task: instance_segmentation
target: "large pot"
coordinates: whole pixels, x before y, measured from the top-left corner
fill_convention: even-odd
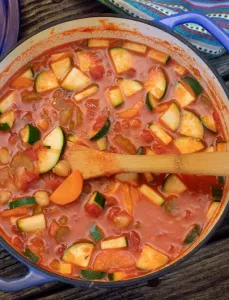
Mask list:
[[[222,80],[218,75],[211,67],[189,43],[171,30],[175,26],[182,23],[191,22],[200,24],[215,36],[225,47],[229,52],[229,37],[219,28],[208,19],[200,15],[191,13],[187,13],[166,18],[159,23],[140,21],[136,19],[128,18],[123,18],[112,15],[108,16],[100,16],[86,17],[61,23],[40,32],[22,41],[3,58],[0,65],[0,87],[4,85],[10,77],[24,65],[45,51],[49,49],[75,40],[94,37],[113,38],[123,38],[139,42],[171,54],[173,58],[189,69],[197,79],[199,78],[203,86],[211,98],[221,118],[226,136],[229,136],[229,110],[227,90]],[[153,278],[161,276],[183,261],[208,240],[226,213],[228,206],[229,199],[228,195],[229,185],[228,178],[224,190],[224,194],[220,211],[217,214],[205,228],[200,238],[187,249],[181,256],[162,269],[147,275],[134,279],[130,279],[119,282],[93,282],[84,280],[68,278],[51,272],[30,262],[23,256],[13,249],[11,245],[7,242],[7,237],[2,233],[0,240],[1,245],[20,261],[28,267],[29,271],[27,275],[21,278],[10,280],[0,280],[0,290],[7,291],[15,291],[48,282],[55,281],[60,281],[77,286],[88,287],[118,287],[130,285],[149,280]]]

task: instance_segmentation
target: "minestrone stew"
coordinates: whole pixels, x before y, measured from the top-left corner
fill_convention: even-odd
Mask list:
[[[1,90],[0,113],[0,165],[0,229],[12,246],[29,260],[54,272],[75,278],[116,281],[140,276],[164,267],[182,254],[199,236],[203,229],[219,208],[225,181],[224,177],[138,173],[124,173],[113,176],[84,181],[79,171],[72,171],[64,156],[66,149],[75,143],[103,151],[143,155],[158,155],[166,153],[182,153],[226,151],[226,143],[219,117],[205,91],[191,73],[166,54],[139,44],[124,40],[91,39],[78,41],[46,52],[25,66]]]

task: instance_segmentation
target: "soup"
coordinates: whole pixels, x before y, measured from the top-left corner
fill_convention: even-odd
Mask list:
[[[116,281],[137,277],[162,268],[176,259],[198,238],[203,229],[219,208],[225,181],[224,177],[186,175],[125,173],[94,179],[84,180],[78,170],[72,171],[65,157],[66,150],[76,143],[96,150],[135,155],[158,155],[162,154],[226,151],[226,143],[219,117],[201,84],[186,69],[167,54],[126,40],[91,39],[78,41],[51,50],[38,57],[23,68],[1,89],[0,116],[1,139],[0,144],[0,227],[3,235],[14,248],[32,262],[52,271],[69,277],[90,280],[105,280]]]

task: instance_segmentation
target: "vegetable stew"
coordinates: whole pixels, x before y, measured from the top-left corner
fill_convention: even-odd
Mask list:
[[[121,173],[114,176],[84,181],[78,170],[72,172],[64,156],[66,149],[75,143],[99,150],[118,153],[145,155],[158,155],[166,153],[191,153],[201,151],[226,151],[227,145],[218,114],[201,85],[191,73],[167,54],[126,40],[91,39],[78,41],[51,50],[38,57],[23,68],[1,89],[0,102],[0,226],[2,234],[14,248],[32,262],[57,273],[74,278],[117,281],[140,276],[162,268],[177,258],[197,239],[208,222],[218,211],[223,194],[225,177],[160,174]]]

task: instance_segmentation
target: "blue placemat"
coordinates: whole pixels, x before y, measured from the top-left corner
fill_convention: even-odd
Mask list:
[[[141,18],[148,20],[154,19],[158,20],[167,16],[188,11],[193,12],[201,13],[212,19],[215,23],[224,29],[229,34],[229,1],[221,0],[222,1],[204,0],[186,0],[182,1],[176,0],[98,0],[119,13],[127,15],[126,14]],[[182,35],[190,41],[196,48],[205,53],[216,56],[220,55],[226,51],[203,27],[193,23],[188,23],[175,28],[176,32]]]
[[[17,41],[18,38],[19,28],[20,19],[19,14],[20,10],[19,5],[19,0],[0,0],[0,55],[2,55],[8,51]]]

